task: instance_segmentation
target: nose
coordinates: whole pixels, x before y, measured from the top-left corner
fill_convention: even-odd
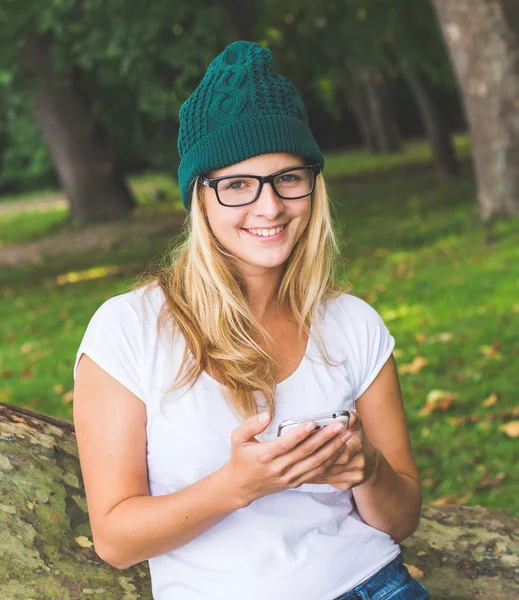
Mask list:
[[[275,220],[277,216],[283,212],[285,208],[282,199],[278,196],[270,182],[264,184],[260,194],[256,201],[252,205],[253,213],[257,216],[264,216],[270,220]]]

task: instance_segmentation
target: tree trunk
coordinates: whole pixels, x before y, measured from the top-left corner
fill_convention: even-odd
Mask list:
[[[370,115],[363,92],[362,86],[356,85],[350,85],[348,92],[348,105],[354,117],[364,149],[369,152],[373,153],[377,153],[377,146],[375,137],[372,130]]]
[[[459,166],[451,137],[441,113],[432,96],[425,80],[409,63],[402,61],[401,70],[405,80],[414,97],[420,112],[425,131],[433,152],[437,174],[440,179],[448,179],[454,177],[459,171]]]
[[[471,134],[478,189],[479,212],[484,223],[498,216],[519,216],[519,20],[517,0],[496,0],[484,2],[480,0],[433,0],[462,94],[463,102]]]
[[[23,50],[23,57],[30,71],[40,79],[41,84],[36,95],[34,107],[34,118],[49,147],[57,173],[70,205],[69,217],[80,219],[87,222],[100,222],[120,219],[132,211],[136,204],[116,166],[114,157],[110,156],[101,145],[95,143],[91,132],[88,113],[80,93],[73,87],[72,83],[59,80],[52,71],[50,64],[51,37],[46,34],[35,34],[27,38]]]
[[[391,106],[391,101],[388,84],[383,74],[379,71],[375,71],[365,70],[362,75],[362,79],[366,94],[368,113],[370,117],[370,126],[372,134],[374,138],[377,151],[381,153],[401,152],[402,140],[398,125]]]
[[[108,600],[151,599],[148,562],[144,561],[122,572],[101,561],[93,548],[73,423],[0,402],[0,492],[3,529],[0,534],[0,585],[2,600],[48,600],[52,598],[71,600],[87,597]],[[435,600],[451,599],[462,600],[508,600],[519,597],[519,542],[517,538],[519,519],[480,507],[447,506],[423,507],[421,525],[417,532],[401,544],[405,563],[414,577],[422,581]]]

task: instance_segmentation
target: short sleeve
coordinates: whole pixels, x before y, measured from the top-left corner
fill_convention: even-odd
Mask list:
[[[98,308],[88,324],[76,355],[73,371],[75,381],[77,366],[82,354],[86,354],[104,370],[137,396],[142,402],[146,403],[141,377],[142,334],[139,317],[134,308],[127,302],[123,294],[109,299]]]
[[[347,366],[350,378],[353,384],[355,401],[367,390],[391,355],[395,346],[395,339],[388,329],[379,313],[369,304],[360,298],[348,294],[344,306],[347,312],[348,332],[351,359]]]

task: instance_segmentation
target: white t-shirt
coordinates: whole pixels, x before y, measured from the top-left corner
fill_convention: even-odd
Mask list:
[[[333,600],[367,579],[399,554],[400,548],[389,535],[366,524],[353,506],[351,490],[342,491],[326,484],[304,484],[299,487],[259,498],[246,507],[235,511],[187,544],[149,560],[154,600],[321,600]],[[170,385],[181,363],[185,342],[180,333],[157,336],[156,318],[164,297],[160,288],[156,286],[148,296],[143,297],[143,288],[113,297],[103,303],[91,318],[77,353],[74,374],[81,354],[85,353],[145,403],[147,412],[147,460],[150,495],[171,494],[218,470],[231,457],[231,432],[241,423],[221,395],[220,384],[205,371],[189,392],[180,397],[188,385],[165,396],[161,413],[159,405],[163,391]],[[277,386],[276,418],[257,440],[270,440],[277,435],[278,424],[285,419],[334,410],[355,410],[355,401],[370,385],[391,354],[395,341],[376,310],[360,298],[343,293],[339,298],[328,302],[320,326],[330,356],[335,363],[346,358],[343,365],[330,367],[322,359],[312,339],[308,341],[307,353],[296,371]]]

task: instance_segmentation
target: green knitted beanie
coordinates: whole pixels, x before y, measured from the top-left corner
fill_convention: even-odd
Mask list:
[[[193,185],[199,175],[234,164],[261,154],[285,152],[298,155],[305,159],[320,164],[324,169],[324,159],[309,127],[306,111],[302,100],[289,80],[271,71],[272,52],[256,43],[245,41],[238,41],[229,45],[211,62],[206,73],[193,93],[181,106],[178,149],[181,160],[178,171],[178,175],[183,205],[189,211]]]

